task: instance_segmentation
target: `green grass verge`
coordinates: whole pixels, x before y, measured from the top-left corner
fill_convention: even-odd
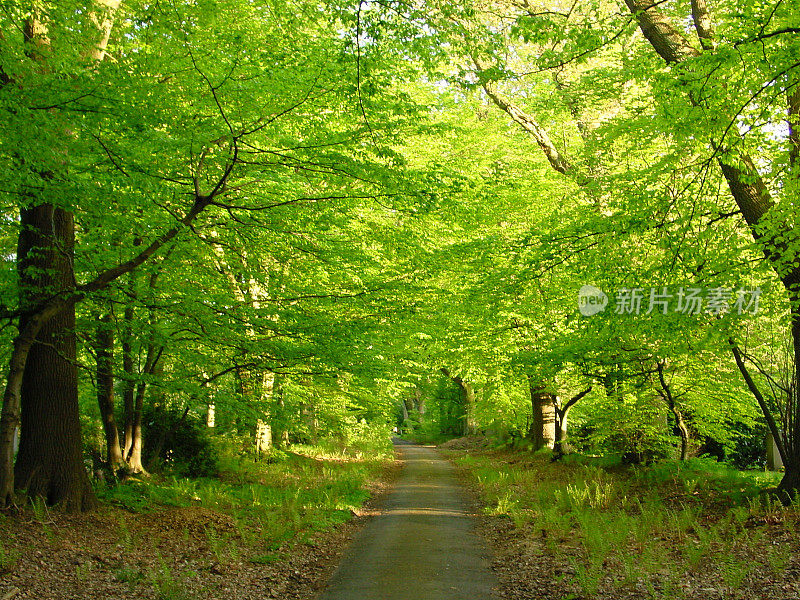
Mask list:
[[[698,459],[633,468],[575,455],[560,463],[551,463],[550,454],[501,451],[449,452],[455,463],[467,472],[480,492],[487,514],[508,517],[551,560],[566,566],[562,580],[566,590],[563,597],[604,598],[616,593],[634,593],[645,598],[690,598],[699,589],[719,589],[724,597],[740,597],[743,587],[752,586],[756,572],[767,579],[784,577],[799,521],[796,508],[787,508],[763,492],[779,482],[780,473],[741,472],[711,461]]]
[[[211,526],[206,531],[207,542],[220,562],[232,562],[245,557],[256,562],[271,562],[280,558],[276,553],[286,544],[304,541],[316,532],[324,531],[348,520],[369,496],[367,483],[377,477],[393,456],[389,439],[371,444],[336,448],[296,446],[286,451],[276,451],[260,460],[230,456],[222,460],[219,477],[212,478],[192,478],[154,475],[109,486],[102,485],[96,490],[101,501],[135,513],[157,512],[172,507],[202,507],[230,516],[235,524],[235,532],[218,532]],[[125,539],[125,525],[121,523],[121,539]]]

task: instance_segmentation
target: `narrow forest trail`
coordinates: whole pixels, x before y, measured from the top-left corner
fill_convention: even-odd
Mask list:
[[[319,600],[446,600],[451,599],[490,600],[496,580],[489,567],[488,548],[475,531],[474,519],[469,515],[466,493],[459,484],[452,466],[430,447],[398,444],[397,449],[403,464],[402,472],[379,513],[356,537]]]

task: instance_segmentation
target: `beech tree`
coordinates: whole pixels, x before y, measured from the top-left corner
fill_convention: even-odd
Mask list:
[[[15,486],[71,509],[90,508],[92,496],[82,465],[76,391],[73,306],[109,286],[148,261],[157,260],[168,242],[186,243],[201,227],[200,216],[210,212],[209,224],[238,223],[247,212],[265,213],[292,206],[311,212],[328,203],[406,196],[398,177],[388,176],[399,164],[388,144],[401,129],[413,110],[405,96],[383,95],[391,86],[378,47],[360,48],[361,41],[341,34],[352,24],[350,9],[284,11],[282,6],[266,7],[231,1],[212,10],[180,2],[160,7],[98,3],[92,12],[77,6],[14,5],[2,18],[2,110],[12,135],[3,136],[3,159],[14,164],[13,177],[4,177],[22,210],[18,259],[22,297],[18,308],[9,309],[8,316],[21,315],[5,389],[0,437],[0,497],[11,503]],[[22,442],[13,477],[13,437],[21,416]],[[44,136],[31,144],[31,130]],[[119,231],[134,232],[125,240]],[[101,60],[107,51],[114,60]]]
[[[797,322],[797,259],[791,198],[796,194],[797,108],[796,15],[780,3],[755,7],[746,12],[725,2],[668,5],[626,0],[625,5],[598,3],[577,7],[547,6],[529,2],[510,4],[460,22],[457,35],[467,57],[462,72],[469,72],[493,102],[531,136],[552,169],[573,181],[577,195],[596,207],[598,217],[627,213],[632,224],[638,211],[651,206],[641,191],[665,197],[667,220],[658,226],[687,239],[679,226],[707,213],[709,224],[740,217],[785,289],[793,323]],[[519,102],[502,90],[519,89],[526,72],[559,99],[563,117],[555,120],[552,102],[546,107],[536,92]],[[800,466],[794,446],[797,432],[785,431],[787,470],[782,489],[795,489]],[[725,182],[731,201],[709,195],[718,180]],[[620,148],[631,148],[624,160],[613,162]],[[546,125],[557,122],[558,139]],[[693,22],[692,33],[676,24]],[[791,337],[797,339],[797,325],[792,324]],[[676,217],[685,205],[688,217]],[[616,96],[617,108],[608,104]],[[679,261],[689,257],[678,251]],[[536,106],[540,115],[525,106]],[[791,412],[798,411],[793,398]],[[650,188],[651,182],[664,187]]]

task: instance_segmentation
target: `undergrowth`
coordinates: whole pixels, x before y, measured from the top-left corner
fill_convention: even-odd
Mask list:
[[[560,463],[552,463],[548,453],[505,452],[451,453],[455,462],[469,473],[480,491],[487,514],[508,517],[554,563],[564,565],[565,598],[611,597],[625,592],[644,598],[676,599],[698,597],[698,590],[714,589],[718,598],[739,597],[757,573],[767,577],[782,577],[787,570],[793,552],[788,541],[799,523],[797,511],[774,500],[764,490],[778,484],[780,473],[742,472],[710,460],[696,459],[684,462],[665,462],[645,467],[626,467],[575,455]]]
[[[314,532],[323,531],[348,520],[370,495],[365,485],[375,478],[393,456],[389,439],[372,439],[347,446],[331,443],[314,446],[295,446],[257,458],[229,453],[220,456],[218,477],[188,478],[180,475],[152,476],[130,479],[124,483],[97,486],[98,497],[104,502],[134,514],[157,513],[168,509],[198,507],[226,515],[235,523],[232,531],[219,531],[212,526],[205,530],[206,545],[218,563],[233,563],[243,560],[265,563],[277,560],[286,545],[307,540]],[[120,516],[119,538],[123,545],[134,543],[125,518]]]

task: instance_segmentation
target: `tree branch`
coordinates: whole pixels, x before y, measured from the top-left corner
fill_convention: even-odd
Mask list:
[[[499,108],[505,112],[526,131],[532,135],[539,146],[542,150],[553,169],[569,177],[581,185],[585,185],[589,182],[588,178],[578,172],[567,158],[557,149],[544,128],[530,115],[498,92],[493,82],[486,80],[482,85],[488,96]],[[475,64],[481,74],[486,70],[486,66],[481,64],[479,59],[474,59]]]
[[[712,20],[707,5],[706,0],[691,0],[692,15],[696,31],[702,47],[705,50],[712,50],[714,47],[714,32]]]
[[[787,465],[790,461],[784,439],[770,410],[765,400],[757,386],[753,380],[743,360],[740,350],[732,338],[729,338],[729,343],[738,368],[744,379],[749,389],[755,398],[761,409],[782,460]]]
[[[688,58],[698,56],[700,52],[689,44],[688,40],[680,33],[656,7],[656,3],[651,0],[625,0],[626,4],[635,17],[643,34],[658,54],[668,63],[679,63]]]

